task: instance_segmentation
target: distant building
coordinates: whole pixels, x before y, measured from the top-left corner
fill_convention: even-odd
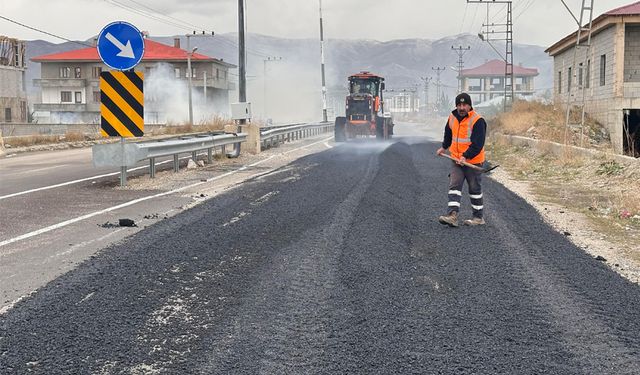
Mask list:
[[[387,90],[385,94],[385,109],[393,113],[411,113],[418,112],[420,107],[420,101],[416,91],[411,89],[409,90]]]
[[[592,25],[591,53],[586,57],[586,47],[578,50],[577,66],[573,66],[577,32],[570,34],[550,47],[546,51],[554,58],[554,97],[557,102],[566,103],[568,99],[569,86],[572,85],[572,96],[580,91],[575,89],[584,86],[586,98],[585,111],[604,125],[609,131],[616,153],[637,154],[640,147],[640,1],[607,12],[594,19]],[[581,103],[581,98],[573,97],[571,103]],[[583,33],[586,40],[587,34]]]
[[[32,61],[41,63],[41,78],[33,80],[35,85],[41,87],[41,103],[34,103],[35,115],[40,122],[63,123],[91,123],[98,124],[100,120],[100,73],[104,70],[110,70],[100,59],[95,47],[34,57]],[[187,51],[180,49],[180,39],[176,38],[172,47],[147,39],[145,41],[145,52],[141,62],[134,69],[145,73],[145,123],[162,123],[175,105],[170,102],[175,101],[186,103],[186,97],[177,97],[180,93],[171,89],[176,82],[180,83],[180,87],[185,93],[189,74],[187,67]],[[235,84],[229,80],[229,69],[237,67],[221,60],[198,53],[194,53],[191,59],[193,94],[203,98],[205,105],[220,113],[228,113],[229,101],[229,91],[234,89]],[[161,70],[164,75],[162,80],[158,80],[154,83],[147,79]],[[179,109],[186,111],[187,107]]]
[[[473,68],[462,70],[460,76],[462,83],[463,92],[467,92],[471,97],[474,103],[479,103],[487,101],[499,96],[504,96],[505,78],[505,71],[506,63],[502,60],[495,59]],[[514,95],[519,96],[529,96],[533,95],[535,91],[534,78],[539,75],[537,68],[528,68],[517,65],[513,65],[514,81]]]
[[[26,63],[25,58],[26,46],[25,42],[4,36],[0,36],[0,112],[0,122],[27,122],[28,118],[28,111],[26,87],[25,77],[26,73]]]

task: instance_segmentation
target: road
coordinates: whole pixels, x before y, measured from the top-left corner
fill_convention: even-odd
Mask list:
[[[258,176],[111,245],[31,294],[0,316],[0,373],[185,374],[282,373],[557,374],[637,374],[640,367],[640,288],[616,274],[549,227],[529,204],[490,179],[484,179],[487,226],[452,228],[441,226],[435,218],[445,210],[448,163],[433,156],[438,145],[425,137],[399,137],[392,143],[357,142],[316,151]],[[470,216],[468,197],[463,197],[462,216]]]

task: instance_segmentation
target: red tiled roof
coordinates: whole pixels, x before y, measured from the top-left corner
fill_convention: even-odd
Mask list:
[[[153,41],[149,39],[145,39],[145,50],[142,61],[187,61],[187,51]],[[31,60],[35,62],[70,61],[101,61],[96,47],[90,47],[76,50],[33,57]],[[219,60],[205,55],[194,53],[191,60],[210,61],[214,61]]]
[[[639,1],[632,4],[626,5],[609,11],[603,14],[612,16],[627,15],[640,15],[640,1]]]
[[[464,69],[460,72],[462,76],[504,76],[505,72],[505,67],[506,63],[502,60],[494,59],[484,64],[474,68]],[[514,75],[521,76],[537,76],[539,71],[535,68],[527,68],[515,65],[514,64],[513,69]]]

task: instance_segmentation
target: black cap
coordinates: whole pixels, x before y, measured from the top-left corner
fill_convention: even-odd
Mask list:
[[[459,104],[464,103],[469,104],[472,108],[472,101],[470,96],[466,93],[462,93],[458,95],[457,95],[455,99],[455,104],[456,106]]]

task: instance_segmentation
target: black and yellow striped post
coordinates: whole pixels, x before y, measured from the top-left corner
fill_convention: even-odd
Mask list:
[[[143,83],[143,73],[127,71],[126,72],[114,71],[109,72],[102,72],[100,78],[101,106],[101,134],[106,137],[120,136],[125,138],[132,137],[142,137],[144,134],[144,106]]]
[[[125,145],[124,139],[130,137],[142,137],[144,133],[144,109],[143,72],[124,71],[112,71],[110,72],[102,72],[100,76],[101,108],[101,134],[106,137],[111,137],[120,136],[124,161]],[[124,164],[121,168],[120,182],[121,186],[126,186],[126,178],[127,168]]]

